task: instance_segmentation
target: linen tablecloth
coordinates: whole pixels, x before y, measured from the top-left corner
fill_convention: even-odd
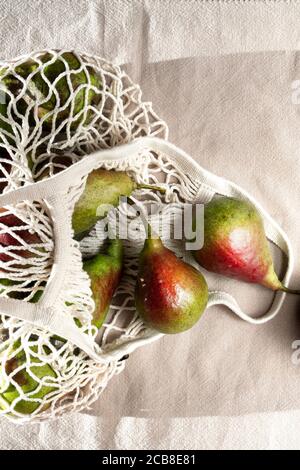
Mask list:
[[[300,4],[296,1],[195,1],[191,0],[107,1],[14,1],[1,1],[0,56],[6,59],[36,49],[50,48],[70,48],[102,56],[123,66],[142,88],[144,99],[153,102],[154,110],[169,124],[171,141],[184,149],[204,167],[241,185],[257,198],[289,234],[296,257],[296,265],[291,284],[299,289],[300,279],[300,221],[299,217],[300,201],[300,108],[294,88],[300,78]],[[209,308],[196,328],[181,335],[169,336],[136,352],[129,358],[124,372],[112,380],[104,393],[90,410],[48,423],[18,427],[1,419],[0,448],[92,448],[154,448],[294,448],[300,445],[297,427],[300,423],[300,367],[292,363],[292,342],[300,338],[299,298],[291,296],[286,299],[281,312],[273,321],[262,326],[247,325],[222,307]],[[207,275],[210,288],[222,288],[234,294],[249,313],[260,314],[268,307],[273,294],[261,288]]]

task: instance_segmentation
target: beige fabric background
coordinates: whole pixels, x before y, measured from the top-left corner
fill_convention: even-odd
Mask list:
[[[133,78],[141,84],[145,99],[153,101],[155,111],[169,123],[170,140],[185,149],[203,166],[244,186],[275,216],[291,238],[297,261],[300,251],[299,228],[300,189],[299,184],[300,106],[292,103],[292,81],[300,78],[299,46],[300,42],[300,1],[196,1],[190,0],[112,1],[45,1],[9,2],[0,0],[1,23],[0,38],[0,56],[7,58],[35,49],[46,47],[74,48],[103,56],[125,66]],[[210,308],[196,328],[182,335],[169,337],[138,351],[131,356],[123,373],[114,379],[91,411],[70,416],[51,423],[20,428],[1,420],[0,448],[193,448],[297,448],[300,444],[298,428],[300,424],[299,367],[292,365],[291,358],[293,341],[300,338],[299,299],[289,296],[278,318],[263,326],[251,326],[237,319],[227,309]],[[211,288],[221,287],[235,294],[247,311],[257,314],[267,308],[271,298],[269,293],[256,287],[208,276]],[[292,282],[295,287],[300,284],[300,266],[298,262]]]

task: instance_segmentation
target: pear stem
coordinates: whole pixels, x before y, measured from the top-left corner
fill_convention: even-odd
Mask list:
[[[150,240],[157,239],[160,237],[154,232],[152,227],[147,220],[147,219],[143,211],[140,214],[145,229],[146,235],[146,239]]]
[[[300,290],[297,290],[291,289],[282,285],[280,289],[278,290],[284,291],[282,292],[298,295],[300,295]]]
[[[147,225],[146,229],[147,237],[149,239],[153,238],[152,237],[153,233],[151,225],[148,222]]]
[[[141,183],[142,184],[136,184],[136,189],[151,189],[151,190],[160,192],[160,193],[164,194],[166,193],[166,189],[155,185],[153,185]]]

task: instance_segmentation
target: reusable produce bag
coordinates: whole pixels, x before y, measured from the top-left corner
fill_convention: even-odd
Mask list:
[[[88,173],[99,167],[126,171],[139,183],[158,184],[166,190],[165,195],[143,189],[135,192],[131,199],[139,204],[144,213],[148,213],[150,203],[155,206],[154,226],[162,219],[161,235],[166,244],[180,256],[184,256],[183,240],[170,240],[166,238],[173,220],[168,215],[171,210],[181,214],[185,203],[206,203],[216,194],[244,198],[254,203],[263,217],[267,236],[287,255],[288,261],[284,282],[288,283],[293,267],[293,256],[288,238],[267,212],[249,195],[236,185],[205,171],[186,153],[167,141],[168,131],[166,124],[156,116],[150,103],[142,102],[141,91],[120,68],[101,59],[71,52],[50,50],[32,54],[1,65],[1,76],[5,97],[0,126],[0,145],[4,155],[0,162],[1,188],[0,207],[5,208],[0,214],[1,233],[6,241],[0,252],[2,284],[0,297],[1,327],[0,355],[1,359],[0,401],[1,413],[18,422],[39,421],[87,407],[100,395],[113,375],[120,372],[125,364],[124,357],[135,349],[163,336],[146,327],[136,314],[133,297],[138,255],[143,243],[144,234],[133,223],[125,243],[125,265],[124,276],[113,300],[109,316],[100,333],[92,324],[93,303],[88,276],[82,269],[82,255],[89,256],[96,252],[105,236],[105,225],[99,222],[91,233],[80,243],[73,239],[71,219],[74,206],[84,188]],[[248,316],[229,293],[211,291],[208,305],[224,304],[240,317],[251,323],[264,323],[278,314],[285,293],[277,293],[268,312],[259,319]],[[114,211],[133,219],[138,218],[125,201]],[[20,386],[20,374],[26,377],[26,386]],[[13,246],[9,240],[17,240]]]

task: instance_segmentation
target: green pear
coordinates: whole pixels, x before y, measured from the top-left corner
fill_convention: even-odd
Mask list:
[[[89,276],[91,283],[91,288],[93,297],[95,304],[95,309],[93,315],[93,319],[92,323],[99,329],[102,325],[108,312],[112,298],[116,289],[119,284],[122,272],[123,264],[123,246],[121,240],[116,239],[114,240],[109,240],[107,249],[105,253],[98,253],[92,258],[84,262],[83,267]]]
[[[81,64],[77,56],[72,52],[65,52],[60,56],[66,61],[67,65],[59,57],[53,63],[48,63],[52,58],[51,54],[47,53],[41,58],[42,62],[46,64],[42,74],[37,72],[28,83],[28,94],[32,100],[46,101],[38,106],[38,116],[41,118],[47,116],[43,122],[51,127],[53,119],[53,114],[47,115],[51,112],[58,106],[59,110],[57,117],[59,123],[65,119],[71,117],[73,121],[71,127],[75,129],[82,120],[82,116],[76,117],[84,108],[86,104],[89,105],[100,103],[100,94],[93,90],[87,92],[87,88],[81,86],[90,84],[101,90],[101,80],[97,74],[91,67],[87,67],[87,72],[81,69]],[[58,77],[68,69],[71,70],[69,82],[66,76]],[[44,77],[53,85],[57,93],[51,93],[49,86]],[[71,91],[75,94],[72,107],[71,103],[67,104],[71,96],[70,87],[71,82]],[[93,116],[90,110],[87,115],[85,123]]]
[[[6,386],[6,382],[3,367],[5,367],[6,375],[11,375],[13,379],[21,388],[28,399],[23,398],[16,402],[14,406],[14,410],[19,413],[26,415],[33,413],[39,407],[41,402],[39,401],[58,388],[58,386],[53,379],[57,377],[51,365],[40,362],[36,357],[30,355],[30,366],[25,367],[27,361],[25,352],[22,348],[15,356],[7,360],[4,365],[1,362],[0,369],[0,407],[4,410],[8,409],[13,402],[20,397],[17,387],[11,383]],[[27,372],[28,368],[33,375],[38,379],[44,380],[45,384],[40,387],[38,381]],[[50,405],[50,403],[43,404],[42,411],[46,410]],[[16,342],[13,347],[14,351],[20,347],[19,342]],[[33,352],[37,352],[37,346],[32,347]],[[18,372],[14,373],[17,368],[21,368]]]
[[[1,91],[0,100],[0,131],[2,129],[10,133],[10,135],[5,137],[12,143],[14,137],[14,133],[10,124],[5,121],[2,117],[8,118],[8,106],[15,98],[15,106],[11,108],[12,119],[16,122],[20,124],[20,115],[25,115],[27,107],[26,100],[27,95],[25,88],[25,93],[19,99],[19,96],[23,90],[24,85],[21,79],[12,73],[11,74],[10,68],[6,66],[2,66],[0,69],[0,93]],[[38,64],[33,61],[29,60],[16,66],[15,71],[21,78],[26,79],[29,74],[38,68]]]
[[[43,120],[43,125],[51,130],[53,121],[56,118],[58,124],[62,123],[67,118],[72,120],[71,127],[74,131],[80,123],[86,124],[91,120],[94,115],[91,109],[89,109],[83,123],[83,113],[81,113],[86,106],[97,105],[101,99],[101,94],[92,89],[86,90],[89,84],[101,90],[102,86],[102,82],[96,71],[90,66],[86,66],[84,71],[81,66],[81,62],[74,52],[63,52],[59,57],[54,60],[52,54],[46,53],[40,56],[39,59],[44,65],[42,73],[39,70],[39,65],[34,59],[28,59],[18,64],[15,69],[16,73],[21,79],[13,74],[4,66],[0,71],[0,78],[1,84],[4,89],[8,90],[16,97],[24,91],[22,98],[18,98],[17,103],[17,109],[20,114],[24,115],[29,104],[36,112],[36,116],[32,111],[29,117],[30,123],[33,127],[36,121],[36,117]],[[0,109],[0,114],[6,116],[6,108],[5,105]],[[66,71],[70,71],[68,80],[66,75],[58,77]],[[21,78],[28,81],[25,86]],[[72,103],[70,102],[71,92],[73,96]],[[57,111],[55,118],[53,111]],[[50,88],[49,83],[53,88],[54,91]]]
[[[0,98],[0,132],[2,129],[12,134],[12,129],[10,124],[5,121],[2,117],[7,118],[8,118],[7,111],[7,100],[6,96],[7,96],[3,91],[2,94]],[[5,134],[6,136],[7,138],[7,134]]]
[[[8,105],[12,99],[8,92],[9,87],[13,87],[13,80],[8,77],[2,77],[7,69],[3,68],[0,71],[0,134],[3,129],[5,131],[10,134],[8,135],[5,133],[6,140],[7,138],[10,143],[13,136],[13,131],[11,125],[4,119],[8,119]],[[14,117],[15,121],[18,118]],[[0,142],[3,141],[1,137]]]
[[[75,206],[72,218],[72,222],[75,238],[80,239],[93,228],[97,221],[103,218],[107,215],[110,206],[115,207],[119,205],[119,200],[121,196],[130,196],[135,189],[146,188],[159,191],[164,193],[164,189],[155,186],[144,184],[137,184],[126,172],[102,169],[101,168],[93,171],[89,174],[84,191]]]
[[[135,300],[137,311],[147,325],[160,332],[170,334],[179,333],[189,329],[199,320],[206,307],[208,299],[208,289],[206,281],[199,271],[179,258],[170,250],[164,246],[160,238],[149,235],[140,254],[138,274],[135,293]]]

